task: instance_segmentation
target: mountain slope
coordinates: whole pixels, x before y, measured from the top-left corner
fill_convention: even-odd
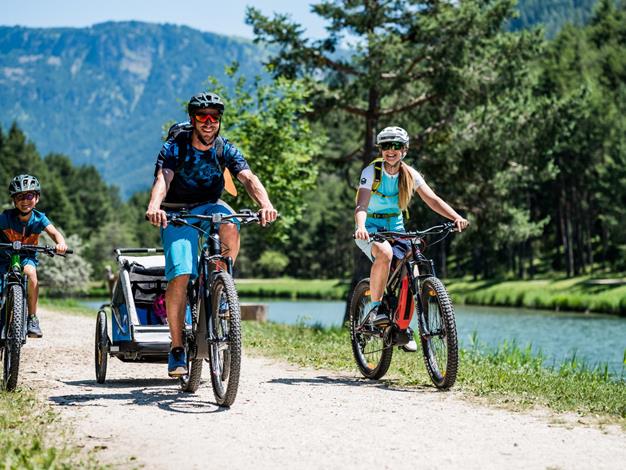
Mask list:
[[[597,0],[518,0],[516,9],[519,11],[519,17],[512,20],[510,24],[510,29],[516,31],[542,25],[548,38],[553,38],[563,27],[567,23],[572,23],[576,25],[582,25],[586,23],[591,16]]]
[[[181,102],[205,87],[207,77],[212,74],[225,84],[224,66],[236,60],[240,63],[240,70],[248,76],[260,74],[264,51],[250,41],[197,31],[187,27],[136,22],[107,22],[88,28],[62,28],[40,29],[17,27],[0,27],[0,93],[1,124],[6,130],[14,119],[44,154],[50,152],[66,153],[76,163],[94,164],[108,181],[120,186],[125,194],[150,186],[155,158],[161,144],[161,129],[164,122],[185,117]]]

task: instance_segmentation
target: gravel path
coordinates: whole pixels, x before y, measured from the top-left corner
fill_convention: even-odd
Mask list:
[[[401,389],[359,379],[356,372],[340,373],[300,368],[265,358],[244,355],[238,399],[230,410],[224,410],[214,405],[209,381],[202,384],[197,394],[179,393],[178,382],[167,378],[165,364],[128,364],[110,358],[106,384],[95,383],[93,356],[94,319],[43,310],[40,314],[44,339],[29,340],[25,347],[20,384],[31,386],[52,403],[68,424],[74,427],[77,440],[88,448],[97,448],[100,460],[121,468],[141,466],[152,469],[225,467],[230,469],[249,468],[345,468],[582,469],[622,469],[626,461],[626,433],[614,426],[604,429],[589,426],[555,424],[563,418],[535,413],[517,413],[467,402],[457,393],[438,393],[433,388]]]

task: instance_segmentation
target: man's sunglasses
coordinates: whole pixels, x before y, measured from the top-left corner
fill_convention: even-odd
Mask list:
[[[37,193],[32,192],[28,192],[26,193],[19,193],[13,197],[18,201],[25,200],[29,201],[34,199],[37,195]]]
[[[400,142],[384,142],[380,144],[380,148],[383,150],[391,150],[389,149],[397,150],[401,150],[404,148],[404,144]]]
[[[196,120],[202,123],[208,122],[213,124],[216,123],[220,122],[221,119],[220,116],[215,116],[211,114],[195,114],[194,116]]]

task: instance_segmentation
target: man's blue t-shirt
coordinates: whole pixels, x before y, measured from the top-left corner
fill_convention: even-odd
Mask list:
[[[0,214],[0,241],[7,243],[15,241],[19,241],[23,244],[30,244],[34,245],[38,244],[39,237],[46,227],[51,223],[44,213],[34,210],[31,216],[27,222],[20,221],[18,217],[19,213],[18,209],[9,209]],[[6,263],[10,260],[10,256],[5,250],[0,250],[0,264]]]
[[[164,144],[157,158],[155,176],[159,169],[169,169],[175,172],[174,176],[167,193],[164,202],[169,203],[191,203],[208,202],[215,203],[220,197],[224,189],[224,179],[221,167],[227,167],[234,176],[243,170],[249,169],[248,164],[240,151],[226,139],[224,138],[223,161],[218,162],[217,152],[215,146],[206,151],[202,151],[195,148],[188,142],[184,162],[179,162],[179,144],[174,138],[170,138]]]

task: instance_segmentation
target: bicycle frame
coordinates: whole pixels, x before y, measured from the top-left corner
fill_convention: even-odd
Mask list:
[[[9,327],[14,319],[11,316],[13,312],[8,312],[6,308],[8,293],[13,285],[18,285],[22,291],[23,300],[27,298],[28,282],[27,277],[23,275],[19,253],[11,253],[11,260],[9,270],[3,274],[2,287],[2,295],[0,303],[0,346],[9,339],[8,335]],[[22,340],[26,339],[26,329],[24,328],[22,332]],[[23,308],[24,323],[26,321],[27,309]]]
[[[7,340],[13,339],[9,337],[10,326],[13,321],[12,312],[8,312],[6,308],[8,294],[12,286],[19,286],[22,292],[22,298],[26,299],[28,290],[28,279],[23,273],[21,261],[19,252],[11,252],[11,260],[9,269],[2,277],[2,297],[0,301],[0,345],[4,345]],[[22,341],[26,341],[26,328],[22,328]],[[24,324],[28,313],[27,309],[23,307]],[[26,305],[26,300],[24,300],[24,305]]]
[[[405,330],[409,327],[415,311],[415,304],[417,300],[418,315],[421,315],[420,288],[420,280],[435,274],[432,261],[427,259],[419,250],[414,240],[411,240],[411,252],[406,255],[404,259],[400,260],[394,270],[390,275],[386,287],[385,296],[387,300],[394,299],[396,300],[396,305],[389,305],[393,313],[393,323],[401,330]]]
[[[190,226],[197,230],[200,235],[199,242],[201,246],[198,264],[198,277],[188,290],[188,299],[191,306],[198,306],[201,299],[205,307],[204,309],[196,308],[192,310],[192,315],[199,316],[193,319],[192,331],[187,333],[189,341],[193,346],[190,357],[195,358],[209,358],[208,349],[210,345],[227,342],[228,338],[222,337],[215,337],[210,326],[210,311],[213,299],[211,297],[211,287],[213,283],[213,277],[219,272],[225,270],[231,277],[233,273],[233,261],[231,257],[223,255],[221,241],[219,235],[219,227],[223,222],[236,217],[248,217],[250,222],[259,218],[250,212],[244,211],[226,216],[218,213],[210,216],[184,213],[170,216],[172,222]],[[189,223],[184,219],[196,219],[210,222],[208,231],[196,225]],[[199,337],[195,336],[204,334],[204,341],[198,341]],[[198,327],[194,332],[193,326]],[[207,239],[203,241],[203,236]]]
[[[425,257],[418,247],[422,242],[422,238],[418,235],[395,233],[400,238],[407,238],[410,242],[410,251],[403,259],[399,261],[390,274],[386,286],[383,300],[392,316],[392,323],[396,330],[401,332],[407,330],[412,320],[414,314],[417,310],[419,328],[423,336],[427,337],[431,334],[427,330],[423,309],[421,295],[421,280],[432,276],[436,277],[436,271],[433,261]],[[453,227],[450,223],[428,229],[442,228],[449,231]],[[421,233],[419,234],[427,234],[428,230]]]
[[[27,308],[28,278],[24,275],[21,261],[20,254],[38,252],[42,252],[51,255],[55,253],[54,247],[33,245],[24,245],[17,241],[9,243],[0,243],[0,249],[4,249],[10,251],[10,268],[3,276],[1,301],[0,302],[0,321],[1,325],[0,332],[0,340],[2,345],[7,339],[7,328],[14,319],[8,317],[6,310],[6,304],[7,296],[11,286],[19,285],[22,292],[22,296],[24,303],[23,313],[24,315],[24,325],[28,313]],[[22,336],[22,340],[25,341],[27,335],[26,328],[23,328]],[[73,250],[67,250],[65,254],[72,254]]]

